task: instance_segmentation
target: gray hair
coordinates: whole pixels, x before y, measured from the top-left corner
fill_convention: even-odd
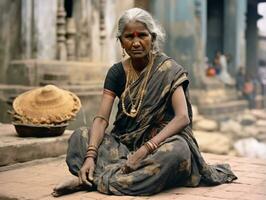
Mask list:
[[[133,9],[126,10],[122,16],[120,18],[118,22],[118,26],[117,37],[118,38],[120,39],[124,31],[126,24],[132,21],[137,21],[143,23],[152,35],[154,39],[153,44],[153,48],[152,50],[154,53],[159,52],[164,42],[165,36],[165,32],[158,22],[155,21],[151,15],[151,14],[144,10],[139,8],[131,8]]]

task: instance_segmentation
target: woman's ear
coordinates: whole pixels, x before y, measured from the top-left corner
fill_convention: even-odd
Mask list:
[[[120,41],[120,43],[121,47],[124,48],[123,45],[123,43],[121,37],[116,38]]]

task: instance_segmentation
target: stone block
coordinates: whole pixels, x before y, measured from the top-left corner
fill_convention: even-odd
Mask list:
[[[19,94],[28,90],[32,88],[32,87],[19,86],[15,85],[0,85],[0,114],[1,112],[0,118],[0,122],[6,123],[10,123],[11,121],[11,119],[7,111],[12,109],[12,102],[15,97]]]
[[[68,84],[81,84],[85,82],[103,81],[105,76],[108,69],[106,64],[102,63],[70,61],[44,60],[33,60],[17,60],[11,61],[7,71],[7,83],[12,84],[30,86],[38,86],[46,84],[51,84],[53,83],[57,85],[59,84],[63,85]]]
[[[232,147],[232,145],[230,139],[222,134],[218,132],[210,132],[198,131],[194,131],[195,138],[197,139],[199,146],[201,151],[210,153],[221,154],[227,154],[230,150]]]
[[[14,60],[16,61],[11,61],[9,66],[7,70],[7,84],[25,85],[29,86],[33,86],[37,84],[37,73],[36,64],[34,60]]]
[[[45,138],[24,138],[18,137],[12,124],[0,124],[0,131],[1,132],[0,139],[1,137],[0,144],[0,166],[4,166],[33,160],[38,159],[50,157],[56,157],[62,155],[66,153],[68,139],[71,135],[72,131],[67,130],[62,136]]]
[[[219,127],[218,123],[216,121],[208,119],[202,119],[196,122],[195,123],[193,126],[193,128],[197,130],[208,131],[218,131]]]

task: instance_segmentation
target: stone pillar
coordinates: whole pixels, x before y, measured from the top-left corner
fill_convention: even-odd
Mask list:
[[[192,86],[196,87],[201,85],[202,79],[203,61],[205,53],[205,42],[204,40],[206,36],[206,1],[192,0],[183,1],[181,0],[167,0],[169,1],[154,0],[152,4],[150,4],[150,9],[153,15],[162,25],[166,31],[166,35],[165,50],[168,55],[172,57],[188,71],[191,81]]]
[[[32,29],[33,19],[33,4],[32,0],[22,0],[21,11],[21,49],[22,59],[28,59],[32,58],[32,45],[33,39],[32,35],[33,31]]]
[[[245,16],[247,8],[247,0],[224,0],[224,53],[229,54],[231,58],[231,62],[229,62],[228,67],[228,71],[231,75],[235,75],[236,71],[239,66],[245,66],[245,51],[246,47],[245,40],[245,20],[246,20]]]
[[[34,50],[35,58],[40,59],[55,59],[56,55],[56,19],[57,5],[57,1],[53,0],[34,0],[33,3],[33,21],[34,43]]]
[[[64,0],[58,0],[57,9],[57,20],[56,24],[57,24],[56,28],[57,32],[57,49],[56,47],[57,53],[57,58],[60,60],[66,60],[67,58],[66,40],[66,13],[64,7]]]
[[[246,39],[247,44],[246,57],[246,72],[249,74],[255,75],[257,74],[258,56],[258,34],[257,21],[259,18],[259,16],[257,12],[257,4],[250,4],[248,5],[247,20]]]
[[[98,2],[92,2],[92,0],[77,0],[73,1],[73,17],[75,20],[77,34],[76,32],[76,53],[78,60],[87,61],[91,61],[93,52],[97,50],[95,48],[92,52],[92,28],[94,20],[92,17],[92,12],[94,9],[93,4]]]
[[[76,31],[75,22],[73,18],[67,18],[66,25],[67,41],[66,39],[67,56],[68,60],[75,60],[76,56],[76,40],[75,42]]]

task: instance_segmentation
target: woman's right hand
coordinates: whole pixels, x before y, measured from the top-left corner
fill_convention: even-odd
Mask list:
[[[85,161],[78,174],[80,183],[82,183],[86,185],[92,186],[93,176],[95,168],[95,162],[93,158],[89,157],[85,160]]]

